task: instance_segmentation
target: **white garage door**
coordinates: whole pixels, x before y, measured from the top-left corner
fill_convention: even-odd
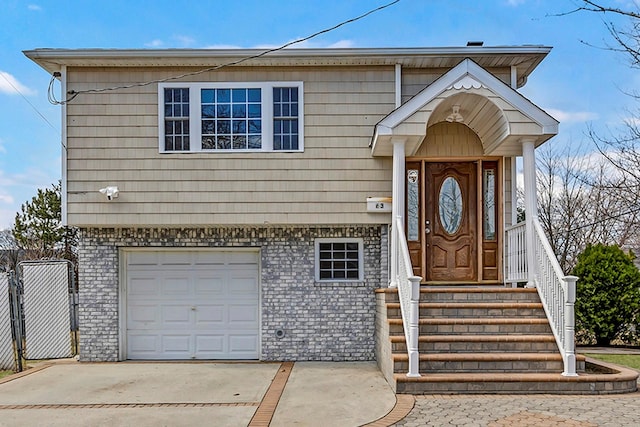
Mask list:
[[[259,359],[259,287],[258,252],[186,251],[131,251],[126,253],[126,327],[127,359]]]

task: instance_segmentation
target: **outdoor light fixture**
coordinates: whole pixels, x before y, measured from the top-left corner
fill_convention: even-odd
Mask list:
[[[452,114],[450,114],[447,118],[446,116],[446,121],[451,122],[463,122],[464,120],[463,116],[460,113],[460,105],[456,104],[452,106]]]
[[[119,196],[119,190],[117,186],[109,186],[99,190],[99,192],[105,195],[109,201]]]

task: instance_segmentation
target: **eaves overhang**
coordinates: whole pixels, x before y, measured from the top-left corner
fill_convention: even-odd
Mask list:
[[[59,72],[63,66],[75,67],[216,67],[227,64],[236,64],[244,66],[294,67],[303,66],[394,66],[398,64],[407,68],[436,68],[449,69],[454,67],[465,58],[470,58],[483,67],[491,68],[514,67],[517,73],[519,85],[523,85],[529,75],[547,55],[552,47],[536,45],[524,45],[522,46],[418,47],[404,48],[363,48],[301,49],[291,48],[273,51],[256,49],[44,49],[24,50],[25,55],[50,73]]]

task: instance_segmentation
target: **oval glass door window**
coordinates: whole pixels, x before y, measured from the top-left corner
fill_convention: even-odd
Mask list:
[[[439,195],[439,210],[440,222],[446,232],[451,235],[457,232],[462,222],[463,206],[462,192],[458,181],[453,177],[449,176],[442,183]]]

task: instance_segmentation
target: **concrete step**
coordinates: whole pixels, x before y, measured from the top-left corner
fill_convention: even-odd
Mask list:
[[[507,372],[530,372],[561,373],[563,369],[563,362],[560,353],[554,353],[424,353],[420,353],[419,371],[427,373],[431,372],[438,373],[482,372],[486,373]],[[408,355],[404,353],[392,354],[395,373],[408,372]],[[577,370],[584,371],[584,356],[581,360],[577,360]]]
[[[417,378],[409,378],[404,374],[395,374],[396,392],[402,394],[467,394],[480,393],[503,394],[594,394],[634,392],[637,388],[636,381],[637,375],[628,371],[621,374],[581,374],[576,377],[565,377],[558,373],[427,373]]]
[[[477,352],[487,353],[518,352],[530,353],[539,352],[559,352],[554,336],[550,334],[526,335],[487,335],[424,335],[419,337],[419,352],[433,353],[438,352],[450,353]],[[392,344],[392,352],[397,353],[407,352],[405,335],[391,335],[390,339]]]
[[[510,301],[506,302],[419,302],[419,309],[420,317],[443,317],[470,318],[489,317],[493,318],[500,317],[527,317],[546,318],[542,303],[538,302],[515,302]],[[391,302],[387,304],[387,318],[401,318],[400,302]]]
[[[420,335],[429,335],[442,334],[446,335],[459,334],[471,335],[472,334],[543,334],[552,333],[550,326],[546,318],[466,318],[462,319],[452,318],[421,318],[419,321],[419,331]],[[398,335],[404,333],[402,319],[388,319],[389,329],[389,335]]]

